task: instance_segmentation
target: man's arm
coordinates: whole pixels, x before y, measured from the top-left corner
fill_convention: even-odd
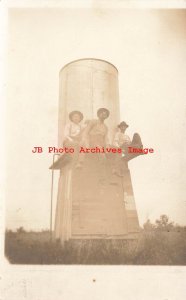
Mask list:
[[[114,146],[119,148],[120,147],[119,142],[119,132],[116,132],[113,140],[113,144]]]
[[[82,143],[88,147],[89,145],[88,146],[89,142],[89,134],[92,129],[96,123],[98,121],[96,120],[91,120],[88,124],[86,128],[83,130],[82,137]]]
[[[71,137],[70,136],[70,128],[71,124],[67,124],[66,126],[65,124],[64,135],[64,141],[67,140],[71,141],[72,142],[73,141]]]
[[[108,133],[108,128],[105,124],[106,131],[105,138],[105,142],[106,146],[109,146],[111,144],[110,141]]]

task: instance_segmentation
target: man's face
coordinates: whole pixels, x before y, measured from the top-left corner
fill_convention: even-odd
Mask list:
[[[126,130],[128,128],[125,126],[121,126],[120,129],[123,134]]]
[[[108,115],[106,111],[101,111],[98,116],[100,120],[105,120],[108,116]]]
[[[80,115],[78,114],[73,114],[72,118],[72,122],[76,123],[77,125],[81,120]]]

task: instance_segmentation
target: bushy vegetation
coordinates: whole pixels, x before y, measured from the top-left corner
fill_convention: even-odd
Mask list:
[[[143,226],[144,230],[149,231],[167,231],[167,232],[171,231],[178,232],[186,230],[186,227],[178,226],[180,225],[173,223],[175,222],[170,221],[168,216],[163,214],[163,215],[159,216],[161,217],[155,221],[155,224],[151,223],[150,219],[147,220],[144,224]]]
[[[51,241],[49,231],[35,232],[27,232],[21,227],[15,233],[8,229],[6,232],[5,253],[10,263],[19,264],[102,264],[149,265],[186,265],[186,227],[182,227],[171,222],[170,222],[168,216],[162,215],[158,221],[157,219],[153,225],[149,219],[144,225],[144,227],[139,234],[139,238],[136,240],[71,240],[67,242],[62,246],[59,241]]]

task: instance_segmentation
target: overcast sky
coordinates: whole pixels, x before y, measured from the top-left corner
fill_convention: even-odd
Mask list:
[[[167,214],[171,220],[177,223],[186,225],[186,161],[185,157],[186,149],[186,104],[186,12],[182,10],[144,10],[114,9],[110,10],[102,9],[77,9],[9,9],[8,62],[8,88],[6,124],[6,168],[7,174],[6,183],[6,224],[8,228],[17,228],[21,226],[27,229],[49,229],[50,203],[51,173],[48,168],[51,164],[52,155],[45,152],[41,154],[32,154],[33,146],[57,146],[58,124],[58,113],[59,71],[66,63],[79,58],[93,57],[106,60],[115,65],[119,72],[119,84],[121,120],[125,120],[130,126],[127,133],[132,137],[134,132],[140,132],[145,147],[154,148],[154,153],[137,158],[129,163],[139,220],[141,225],[149,218],[153,221],[162,214]],[[57,188],[58,172],[55,172],[55,191]]]

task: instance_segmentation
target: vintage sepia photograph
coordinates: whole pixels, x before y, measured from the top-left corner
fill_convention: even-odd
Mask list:
[[[5,250],[5,257],[10,264],[43,265],[168,265],[181,266],[186,264],[186,191],[184,181],[186,173],[185,146],[186,113],[185,106],[186,84],[186,11],[182,9],[120,9],[116,6],[103,8],[95,4],[91,8],[79,7],[55,8],[9,7],[8,12],[6,130],[6,155]]]

